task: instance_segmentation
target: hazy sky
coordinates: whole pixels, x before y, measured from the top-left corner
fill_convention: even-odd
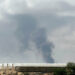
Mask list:
[[[75,62],[75,1],[73,0],[0,0],[0,62],[13,62],[20,63],[18,62],[33,63],[60,63]]]

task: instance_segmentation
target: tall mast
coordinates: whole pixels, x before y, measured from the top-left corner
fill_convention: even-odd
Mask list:
[[[9,74],[9,67],[7,63],[7,75]]]
[[[2,64],[2,71],[4,71],[4,64]]]

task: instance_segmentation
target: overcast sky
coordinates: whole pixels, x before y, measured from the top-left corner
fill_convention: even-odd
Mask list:
[[[75,1],[73,0],[0,0],[0,62],[13,62],[20,63],[18,62],[33,63],[60,63],[75,62]]]

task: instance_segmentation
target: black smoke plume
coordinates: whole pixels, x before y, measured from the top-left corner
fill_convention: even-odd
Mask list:
[[[32,16],[26,15],[20,15],[16,16],[16,18],[18,20],[16,20],[18,24],[18,28],[16,34],[17,32],[17,36],[20,41],[23,45],[21,48],[21,49],[20,53],[24,53],[25,51],[25,49],[26,51],[29,46],[29,43],[31,39],[35,44],[37,48],[37,49],[40,53],[41,50],[44,60],[48,63],[53,63],[54,61],[52,57],[52,54],[53,44],[47,40],[47,37],[46,32],[44,28],[38,28],[38,23],[36,19]]]

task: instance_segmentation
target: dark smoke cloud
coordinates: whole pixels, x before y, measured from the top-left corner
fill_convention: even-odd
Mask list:
[[[38,50],[42,50],[41,51],[46,62],[50,62],[53,63],[54,61],[51,55],[52,55],[52,50],[54,46],[53,45],[51,42],[48,42],[46,33],[45,29],[41,28],[40,28],[36,31],[38,32],[35,32],[33,39],[34,40]]]
[[[41,50],[44,59],[46,63],[47,61],[49,64],[49,62],[53,63],[54,61],[51,55],[52,55],[53,44],[50,42],[48,42],[46,32],[44,28],[39,28],[37,27],[38,23],[36,19],[32,16],[28,15],[19,15],[15,17],[16,20],[18,24],[18,27],[16,33],[17,37],[22,44],[22,46],[20,50],[20,54],[21,52],[23,57],[24,55],[23,54],[29,47],[30,40],[32,40],[35,44],[37,48],[37,49],[40,53]]]

